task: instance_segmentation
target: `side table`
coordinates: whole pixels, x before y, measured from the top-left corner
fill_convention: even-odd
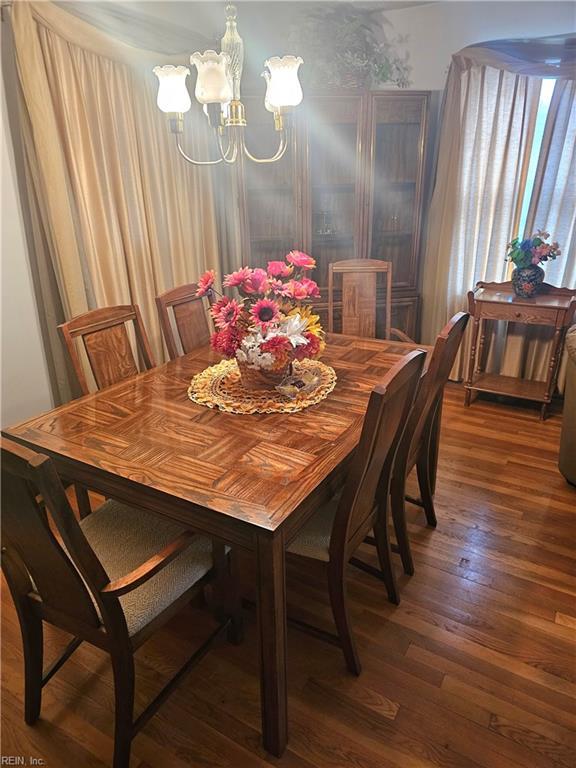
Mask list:
[[[534,298],[523,298],[516,295],[510,281],[501,283],[478,282],[475,289],[468,293],[469,312],[473,318],[472,338],[465,389],[465,405],[470,406],[473,392],[487,392],[535,401],[542,403],[540,418],[544,419],[555,388],[563,345],[567,330],[572,322],[576,308],[576,290],[557,287],[544,283],[539,293]],[[546,381],[540,381],[488,373],[483,370],[483,358],[487,320],[502,320],[529,325],[540,325],[554,327],[554,333],[548,366]]]

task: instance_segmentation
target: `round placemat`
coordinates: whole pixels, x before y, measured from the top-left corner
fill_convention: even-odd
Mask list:
[[[312,390],[298,395],[293,399],[289,399],[274,390],[266,391],[253,391],[245,389],[235,360],[222,360],[221,362],[204,370],[192,379],[188,392],[189,398],[196,403],[230,413],[243,414],[266,413],[295,413],[320,402],[334,389],[337,377],[333,368],[317,360],[305,360],[294,363],[294,374],[306,370],[319,377],[319,384]]]

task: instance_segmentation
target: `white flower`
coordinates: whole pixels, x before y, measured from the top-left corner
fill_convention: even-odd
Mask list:
[[[280,323],[280,332],[276,335],[283,335],[288,337],[293,347],[307,344],[308,340],[301,334],[308,328],[308,320],[300,316],[300,314],[296,314],[288,317]]]
[[[247,364],[248,367],[257,369],[262,368],[266,369],[272,367],[275,361],[273,354],[261,351],[260,346],[265,340],[261,333],[257,330],[247,336],[242,340],[240,348],[236,352],[237,361]]]

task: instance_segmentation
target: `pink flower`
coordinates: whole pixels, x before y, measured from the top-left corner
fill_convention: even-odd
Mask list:
[[[214,270],[208,270],[198,279],[196,295],[197,297],[203,296],[210,292],[214,283],[215,279],[215,274]]]
[[[276,295],[284,295],[285,291],[285,284],[279,279],[269,279],[269,290]]]
[[[284,286],[282,293],[283,295],[296,300],[300,300],[304,299],[308,297],[308,290],[306,286],[302,282],[295,280],[289,280]]]
[[[538,265],[540,261],[540,257],[538,255],[534,255],[531,261],[532,265]]]
[[[218,331],[211,336],[211,345],[214,350],[226,358],[231,358],[235,356],[236,351],[239,347],[243,337],[243,332],[236,326],[229,326],[229,327]]]
[[[270,277],[288,277],[293,271],[293,266],[288,266],[285,262],[281,261],[268,261],[267,272]]]
[[[256,322],[265,325],[279,319],[280,315],[280,308],[276,302],[271,299],[261,299],[250,307],[250,313]]]
[[[224,296],[210,308],[211,313],[217,327],[223,329],[235,324],[240,316],[242,310],[242,306],[237,300]]]
[[[320,298],[320,292],[318,286],[316,282],[306,277],[303,277],[300,282],[305,289],[307,294],[307,297],[312,298]]]
[[[301,268],[305,270],[313,269],[316,264],[315,260],[307,254],[301,251],[293,250],[285,257],[288,262],[296,267]]]
[[[248,267],[242,267],[241,269],[234,272],[226,276],[223,283],[223,286],[228,287],[235,287],[239,286],[251,276],[252,269]]]
[[[266,325],[279,319],[280,314],[279,313],[280,308],[276,302],[270,299],[260,299],[250,308],[250,313],[255,321],[263,325]]]
[[[240,288],[241,291],[247,294],[265,294],[269,286],[268,280],[268,276],[265,270],[260,268],[257,268],[252,270],[250,275],[241,283]]]

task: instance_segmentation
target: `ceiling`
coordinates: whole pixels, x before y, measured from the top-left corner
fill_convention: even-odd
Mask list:
[[[225,0],[208,0],[204,2],[191,2],[176,0],[128,0],[101,2],[78,0],[61,0],[60,5],[98,27],[129,43],[159,51],[176,52],[217,46],[225,28]],[[340,4],[339,0],[310,1],[238,0],[238,29],[248,45],[261,44],[264,58],[275,53],[287,53],[282,48],[288,29],[295,23],[300,14]],[[353,4],[371,10],[375,13],[417,6],[429,5],[430,2],[406,2],[398,0],[390,2],[357,2]],[[160,19],[163,27],[157,27]]]

